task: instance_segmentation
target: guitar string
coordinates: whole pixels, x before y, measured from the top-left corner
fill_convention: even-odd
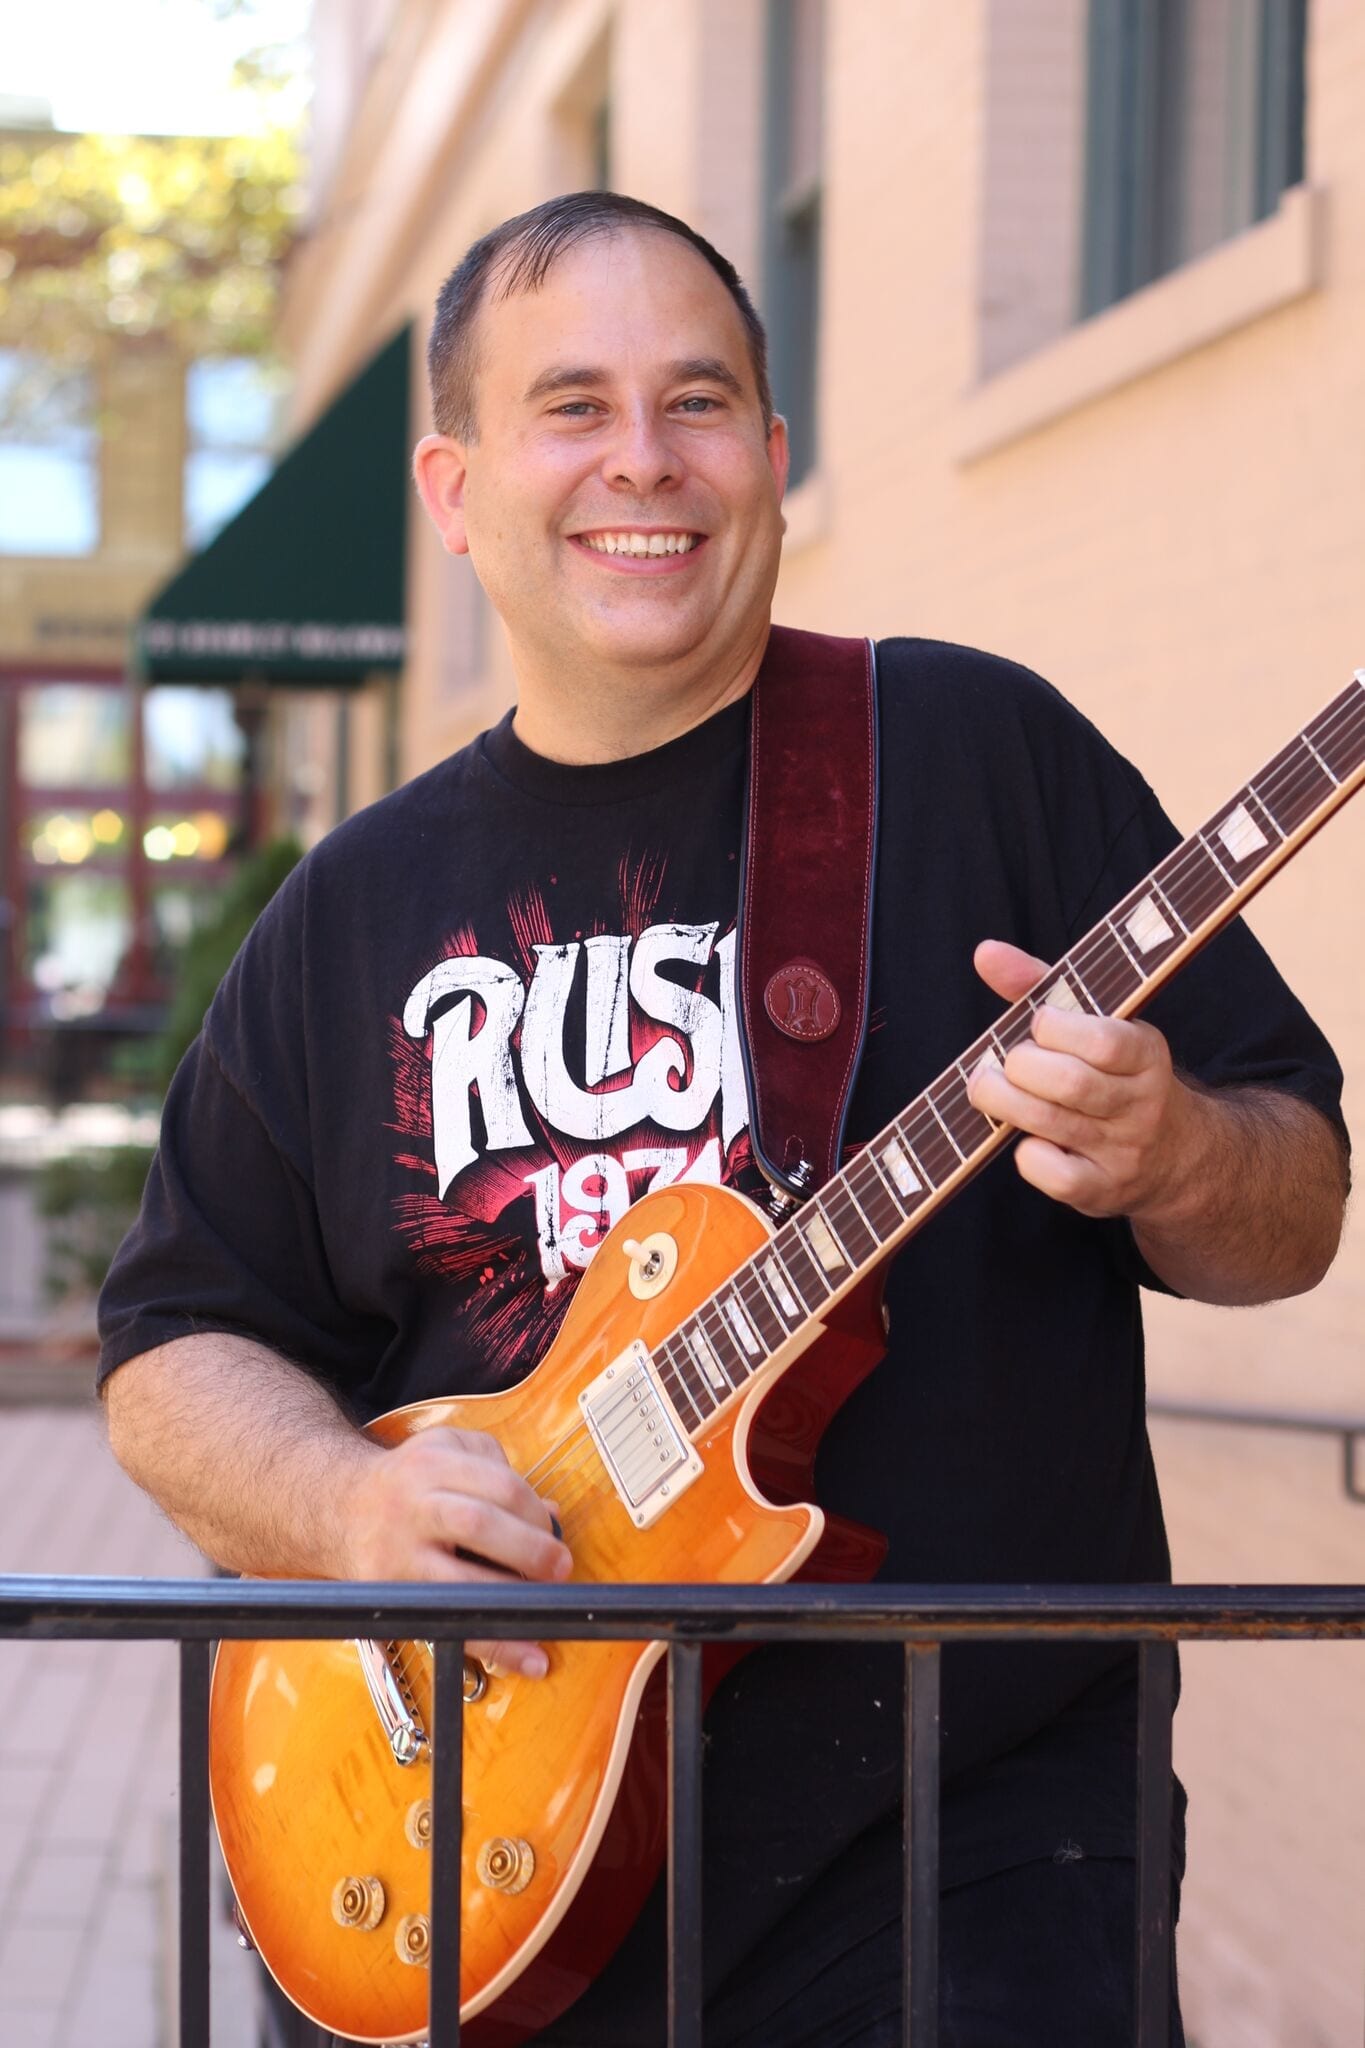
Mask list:
[[[585,1424],[578,1424],[544,1453],[523,1475],[542,1498],[554,1498],[562,1511],[580,1504],[596,1490],[590,1487],[565,1499],[566,1486],[592,1470],[596,1448]],[[1262,802],[1276,826],[1275,805],[1283,807],[1307,791],[1323,771],[1310,752],[1304,759],[1284,763],[1261,791],[1254,776],[1244,787]],[[1199,827],[1173,854],[1179,856],[1165,877],[1164,889],[1175,889],[1194,876],[1202,860],[1216,860],[1204,842],[1205,827]],[[1111,938],[1107,920],[1083,938],[1069,956],[1078,974],[1088,965],[1093,973]],[[1353,727],[1362,722],[1362,699],[1353,693],[1316,736],[1325,745],[1343,736],[1338,729],[1349,723]],[[558,1482],[553,1496],[543,1495],[541,1487],[553,1480]],[[1207,920],[1201,916],[1190,930],[1196,930]],[[1307,728],[1297,738],[1306,741]]]

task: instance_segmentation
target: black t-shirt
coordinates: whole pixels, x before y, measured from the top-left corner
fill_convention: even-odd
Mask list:
[[[758,1192],[734,1017],[733,966],[748,707],[741,702],[653,753],[600,766],[564,767],[526,750],[509,720],[335,831],[291,874],[234,963],[171,1089],[141,1218],[112,1267],[102,1302],[102,1371],[193,1328],[248,1332],[326,1379],[361,1420],[416,1399],[507,1386],[543,1354],[604,1231],[647,1188],[687,1174]],[[1123,1222],[1088,1220],[1034,1191],[1001,1160],[910,1242],[890,1276],[891,1350],[829,1426],[816,1463],[820,1504],[887,1533],[887,1582],[1123,1582],[1167,1579],[1169,1562],[1145,1425],[1139,1284],[1155,1284]],[[1053,689],[1014,665],[943,643],[899,639],[881,644],[882,802],[869,1035],[846,1136],[866,1141],[988,1026],[1002,1007],[971,969],[975,941],[994,935],[1054,960],[1167,853],[1178,837],[1140,776]],[[812,1879],[892,1810],[900,1791],[899,1655],[776,1648],[747,1658],[711,1703],[707,1760],[708,1975],[717,1982]],[[1077,1841],[1091,1853],[1121,1853],[1132,1843],[1132,1660],[1102,1646],[955,1648],[944,1657],[944,1881],[949,1883]],[[1294,1092],[1339,1124],[1340,1073],[1328,1047],[1244,926],[1232,925],[1149,1006],[1180,1067],[1211,1085],[1260,1083]],[[620,1962],[611,2011],[627,2014],[643,1935]]]

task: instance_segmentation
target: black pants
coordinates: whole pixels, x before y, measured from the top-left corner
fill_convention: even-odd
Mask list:
[[[940,1907],[940,2048],[1132,2048],[1135,2024],[1135,1864],[1121,1857],[1028,1863],[943,1892]],[[726,1994],[721,1994],[709,2010],[706,2048],[901,2048],[901,1944],[899,1924],[892,1922],[869,1932],[856,1948],[776,2002],[763,2020],[748,2019],[739,2031],[725,2030]],[[1172,1957],[1169,2048],[1185,2048]],[[1173,1881],[1173,1913],[1178,1910],[1179,1885]]]

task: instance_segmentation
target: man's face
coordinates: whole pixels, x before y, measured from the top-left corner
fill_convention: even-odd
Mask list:
[[[779,561],[787,449],[781,422],[766,436],[741,318],[721,280],[686,242],[659,231],[626,231],[590,239],[556,261],[539,290],[485,301],[477,318],[476,441],[468,447],[433,437],[419,450],[418,472],[425,499],[451,552],[468,551],[522,663],[555,663],[563,672],[719,663],[750,647],[765,628]]]

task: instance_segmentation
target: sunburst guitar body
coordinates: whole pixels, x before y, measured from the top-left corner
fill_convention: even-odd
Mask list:
[[[376,1420],[369,1433],[390,1445],[419,1430],[449,1426],[486,1431],[558,1511],[579,1582],[657,1584],[871,1578],[884,1552],[882,1538],[811,1505],[813,1455],[831,1414],[884,1352],[880,1269],[785,1344],[699,1428],[688,1415],[689,1471],[635,1509],[611,1390],[772,1235],[764,1216],[745,1199],[717,1186],[683,1184],[646,1195],[606,1237],[580,1283],[554,1344],[531,1374],[508,1392],[415,1404]],[[245,1929],[288,1998],[319,2025],[360,2042],[420,2041],[426,2032],[432,1772],[429,1747],[401,1763],[374,1691],[374,1658],[382,1657],[410,1726],[432,1728],[432,1658],[425,1643],[223,1642],[214,1667],[210,1733],[211,1792],[217,1828]],[[658,1872],[665,1842],[662,1646],[644,1643],[550,1642],[544,1680],[466,1672],[461,1951],[462,2037],[478,2048],[512,2048],[561,2013],[600,1970],[630,1926]],[[596,1434],[585,1422],[583,1394],[595,1399]]]

